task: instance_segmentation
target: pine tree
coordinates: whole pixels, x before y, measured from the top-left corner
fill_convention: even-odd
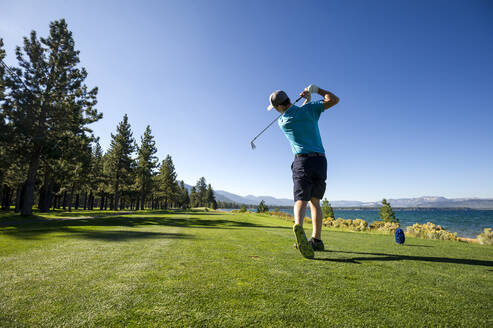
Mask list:
[[[179,185],[180,200],[180,204],[179,204],[182,209],[187,209],[190,205],[190,199],[188,191],[185,186],[184,181],[182,180]]]
[[[190,197],[190,206],[193,207],[197,207],[198,205],[198,197],[195,186],[191,188]]]
[[[130,184],[131,172],[133,168],[133,160],[131,155],[134,153],[135,149],[134,141],[131,130],[131,126],[128,122],[128,117],[126,113],[122,120],[117,127],[117,131],[115,135],[111,134],[112,139],[108,153],[108,163],[110,172],[110,181],[114,189],[114,194],[113,209],[116,210],[119,205],[119,194],[121,185],[126,185]]]
[[[325,198],[322,202],[322,208],[323,218],[334,218],[334,214],[333,209],[331,205],[327,199]]]
[[[197,198],[198,204],[196,205],[200,207],[207,206],[207,202],[208,202],[206,193],[207,191],[207,185],[205,177],[201,177],[197,182],[196,186],[195,187],[197,194]]]
[[[264,200],[262,200],[258,206],[257,209],[257,213],[261,213],[268,212],[269,210],[269,209],[266,205]]]
[[[145,202],[148,194],[151,189],[152,178],[155,174],[155,170],[158,166],[158,159],[155,155],[157,151],[155,144],[154,138],[151,133],[152,132],[149,125],[148,125],[141,140],[141,144],[138,148],[137,165],[137,185],[140,190],[140,208],[144,211]]]
[[[205,196],[207,203],[206,203],[207,205],[206,206],[215,209],[213,210],[217,209],[217,203],[215,197],[214,192],[210,183],[208,186],[206,192],[206,196]]]
[[[6,51],[2,48],[4,47],[4,43],[2,38],[0,38],[0,63],[1,61],[0,68],[0,104],[2,103],[5,98],[5,80],[4,82],[5,69],[4,65],[3,60],[6,56]],[[4,122],[0,122],[0,123],[0,124]]]
[[[387,201],[388,200],[384,199],[382,201],[382,207],[381,207],[379,212],[379,216],[382,221],[389,222],[399,222],[399,221],[395,216],[395,215],[391,206]]]
[[[175,169],[171,156],[167,155],[165,159],[162,161],[159,174],[160,188],[158,188],[162,191],[164,198],[164,206],[167,210],[169,203],[174,202],[176,197],[178,186],[176,179],[177,175]]]
[[[91,168],[90,173],[88,177],[89,183],[89,209],[93,209],[94,206],[95,196],[100,195],[103,199],[104,186],[106,183],[106,177],[104,174],[104,168],[103,151],[99,143],[99,139],[97,139],[93,147],[92,151],[91,164]]]
[[[50,23],[50,29],[48,38],[38,38],[36,32],[32,31],[29,38],[25,37],[23,48],[16,47],[16,57],[21,68],[11,68],[17,77],[10,76],[5,78],[5,86],[9,90],[3,107],[6,120],[11,122],[16,136],[16,146],[28,167],[22,195],[22,215],[31,215],[34,198],[35,184],[41,161],[48,161],[62,153],[64,146],[72,139],[87,138],[86,133],[91,133],[87,126],[103,117],[94,107],[96,103],[97,87],[89,90],[84,82],[88,74],[84,68],[78,68],[79,60],[79,51],[75,50],[72,34],[68,29],[64,19]]]

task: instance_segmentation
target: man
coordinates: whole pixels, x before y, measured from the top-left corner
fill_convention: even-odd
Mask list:
[[[320,202],[325,192],[326,186],[327,164],[318,126],[319,117],[323,111],[337,104],[339,100],[335,95],[314,85],[310,85],[299,95],[305,98],[304,104],[300,107],[293,105],[285,92],[280,90],[273,92],[270,97],[270,105],[267,110],[275,108],[281,115],[278,121],[279,126],[289,140],[295,158],[291,166],[294,186],[294,211],[295,223],[293,227],[296,238],[296,244],[302,255],[307,258],[314,258],[314,251],[324,251],[324,245],[321,239],[322,213]],[[308,241],[302,226],[308,201],[310,204],[313,225],[312,238]],[[317,93],[325,98],[321,101],[311,102],[311,93]]]

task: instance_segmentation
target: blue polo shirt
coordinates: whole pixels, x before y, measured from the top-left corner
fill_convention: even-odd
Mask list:
[[[317,101],[315,102],[310,102],[301,107],[293,105],[285,112],[281,116],[278,121],[279,126],[282,130],[290,143],[292,150],[294,154],[311,153],[315,152],[320,153],[325,153],[318,126],[318,121],[321,114],[324,110],[322,101]]]

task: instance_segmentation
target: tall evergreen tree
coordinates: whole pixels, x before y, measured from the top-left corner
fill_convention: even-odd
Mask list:
[[[103,152],[102,148],[99,143],[99,139],[97,139],[93,147],[92,151],[91,164],[91,168],[90,173],[88,177],[89,187],[89,209],[93,210],[96,195],[100,195],[101,199],[103,197],[104,187],[106,183],[106,178],[104,174],[104,167]]]
[[[199,198],[195,187],[192,187],[190,193],[190,206],[193,207],[197,207],[199,202]]]
[[[84,68],[78,68],[79,60],[79,51],[75,50],[75,43],[65,21],[61,20],[50,23],[50,29],[48,38],[38,38],[36,32],[32,31],[29,38],[25,37],[23,48],[16,47],[16,55],[20,68],[11,69],[24,80],[10,76],[5,78],[5,84],[8,90],[4,110],[6,119],[11,122],[17,138],[16,145],[20,149],[19,154],[23,155],[28,167],[23,192],[23,203],[21,211],[22,215],[30,215],[32,211],[36,179],[41,159],[48,160],[60,153],[66,140],[83,135],[90,131],[87,125],[100,119],[102,116],[94,107],[96,103],[97,87],[89,90],[84,82],[88,74]]]
[[[261,213],[268,212],[269,210],[268,206],[266,205],[264,200],[262,200],[258,206],[257,209],[257,213]]]
[[[190,203],[190,199],[188,191],[186,188],[183,180],[181,180],[179,184],[179,206],[183,209],[185,209],[189,207]]]
[[[138,148],[137,163],[136,171],[137,169],[137,185],[140,190],[140,208],[144,211],[145,202],[148,194],[151,188],[152,176],[156,173],[154,172],[158,165],[158,159],[155,155],[157,150],[150,126],[148,125],[141,140],[141,144]]]
[[[323,218],[334,218],[334,212],[332,207],[329,201],[325,198],[324,200],[323,198],[321,209],[322,207]]]
[[[172,202],[175,200],[177,191],[178,189],[178,185],[176,179],[177,175],[175,169],[171,156],[167,155],[165,159],[162,161],[159,174],[160,188],[164,198],[164,207],[168,208],[170,202]]]
[[[5,83],[4,79],[5,69],[3,61],[6,55],[5,51],[3,48],[3,39],[0,38],[0,193],[2,196],[2,204],[3,206],[5,195],[5,191],[9,188],[6,183],[5,179],[7,171],[10,166],[10,161],[11,159],[9,155],[12,153],[8,151],[9,142],[9,128],[6,119],[4,111],[5,91]],[[1,207],[4,207],[8,210],[7,205]]]
[[[398,222],[400,221],[396,218],[390,203],[388,203],[386,199],[383,199],[382,202],[382,207],[381,207],[379,212],[379,216],[382,221],[389,222]]]
[[[131,172],[133,168],[133,162],[132,155],[135,150],[134,140],[130,125],[128,122],[128,117],[125,113],[122,123],[121,121],[117,127],[116,135],[111,134],[112,139],[108,153],[108,167],[110,175],[110,179],[114,192],[113,209],[117,209],[119,205],[120,190],[121,186],[130,184]]]
[[[206,206],[215,209],[213,210],[217,209],[217,203],[215,197],[214,192],[210,183],[208,186],[206,192],[206,196],[205,196],[207,203],[206,203],[207,205]]]
[[[197,206],[207,206],[207,194],[206,196],[207,189],[207,185],[205,177],[201,177],[197,182],[195,187],[197,194],[197,202],[198,202]]]

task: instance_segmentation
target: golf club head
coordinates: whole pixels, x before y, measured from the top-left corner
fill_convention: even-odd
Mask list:
[[[254,145],[253,140],[250,144],[253,151],[256,147],[255,144]]]

